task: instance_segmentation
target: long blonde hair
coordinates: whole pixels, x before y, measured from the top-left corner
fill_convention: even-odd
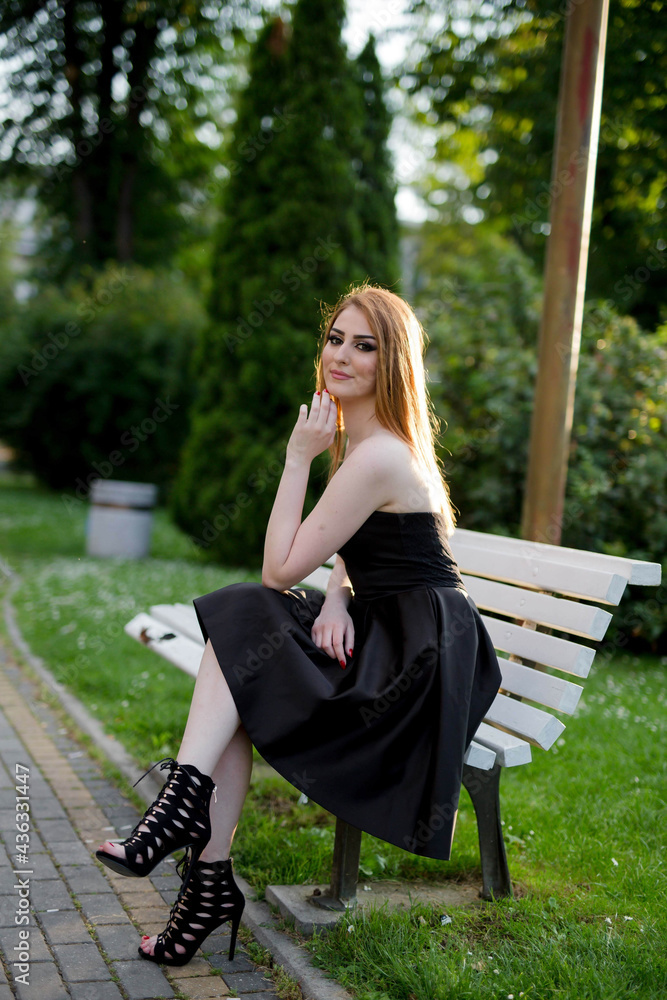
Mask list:
[[[432,480],[441,485],[444,498],[439,509],[445,516],[447,536],[453,532],[456,520],[441,461],[435,450],[435,442],[441,432],[441,422],[435,413],[426,385],[423,357],[428,341],[428,336],[409,304],[393,292],[365,281],[357,285],[351,285],[334,306],[323,305],[322,331],[315,364],[316,390],[322,391],[325,387],[322,360],[322,353],[332,327],[343,310],[352,304],[363,313],[378,344],[375,414],[380,424],[406,442]],[[337,406],[336,435],[329,451],[331,458],[327,483],[332,479],[343,458],[345,428],[340,400],[332,394]]]

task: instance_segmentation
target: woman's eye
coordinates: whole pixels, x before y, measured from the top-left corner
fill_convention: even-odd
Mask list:
[[[374,348],[367,344],[362,341],[357,344],[357,346],[362,346],[368,351],[374,350]],[[328,337],[328,341],[332,342],[334,341],[338,341],[342,339],[337,336],[329,334]]]

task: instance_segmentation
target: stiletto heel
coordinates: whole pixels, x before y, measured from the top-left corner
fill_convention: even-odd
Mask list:
[[[106,867],[126,876],[145,877],[166,857],[183,846],[191,848],[191,869],[211,837],[209,808],[211,796],[215,794],[216,788],[210,776],[204,774],[191,764],[180,765],[174,758],[165,758],[152,766],[135,784],[160,763],[160,770],[170,767],[170,775],[157,798],[145,813],[128,838],[118,843],[125,848],[125,858],[116,856],[101,848],[96,851],[96,856]],[[140,826],[147,826],[147,830],[140,830]]]
[[[231,927],[230,946],[228,956],[229,961],[233,960],[234,956],[238,928],[241,918],[241,913],[239,913],[237,917],[232,920]]]
[[[140,957],[165,965],[181,966],[188,963],[206,938],[218,927],[228,920],[232,921],[228,960],[234,959],[238,927],[245,907],[245,896],[234,880],[232,869],[232,858],[214,862],[198,861],[194,863],[185,856],[179,863],[187,871],[177,898],[171,910],[167,926],[157,937],[153,955],[148,954],[138,947]]]

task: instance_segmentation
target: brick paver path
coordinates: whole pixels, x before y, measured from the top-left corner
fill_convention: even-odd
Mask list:
[[[239,946],[233,963],[227,961],[228,937],[225,924],[204,942],[204,949],[184,968],[162,967],[141,959],[136,951],[142,934],[162,930],[181,883],[173,862],[163,861],[148,878],[136,879],[116,875],[94,860],[94,851],[103,840],[126,837],[141,815],[110,781],[90,755],[75,743],[4,648],[0,645],[0,954],[0,1000],[156,1000],[166,998],[268,1000],[277,996],[272,984]]]

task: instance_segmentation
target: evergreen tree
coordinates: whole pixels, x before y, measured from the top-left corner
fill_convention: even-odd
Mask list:
[[[355,61],[358,84],[362,93],[366,114],[361,136],[358,207],[364,241],[362,265],[368,268],[370,280],[391,286],[400,279],[398,252],[399,237],[395,206],[396,185],[387,144],[392,118],[384,99],[385,83],[375,49],[375,39],[371,33],[366,45]]]
[[[291,26],[276,17],[264,25],[251,54],[248,85],[239,102],[231,168],[217,237],[210,308],[211,322],[200,343],[193,366],[199,392],[172,497],[174,516],[195,542],[220,560],[238,565],[261,564],[266,527],[284,463],[285,448],[302,402],[309,402],[314,388],[314,362],[320,333],[320,302],[334,302],[349,285],[372,275],[393,277],[390,262],[397,249],[390,242],[391,226],[382,218],[376,222],[387,231],[387,264],[382,261],[381,236],[365,232],[359,201],[368,194],[376,168],[362,152],[370,147],[369,118],[355,69],[341,44],[344,0],[301,0],[294,8]],[[305,503],[305,513],[316,503],[325,478],[329,456],[317,457]],[[389,191],[386,180],[373,196]]]
[[[0,113],[0,181],[10,177],[19,190],[38,200],[43,223],[39,228],[39,253],[32,262],[34,278],[60,281],[84,274],[87,279],[109,259],[161,267],[190,236],[181,208],[187,187],[197,189],[208,180],[215,152],[197,134],[219,116],[221,85],[245,43],[242,27],[250,5],[244,0],[211,0],[206,5],[170,0],[161,3],[126,0],[5,0],[0,5],[0,46],[4,66],[10,67]]]

